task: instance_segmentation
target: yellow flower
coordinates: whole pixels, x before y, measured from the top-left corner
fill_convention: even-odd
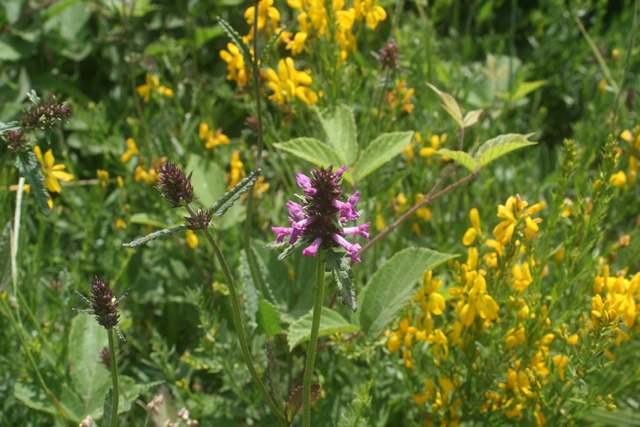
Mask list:
[[[291,51],[291,55],[296,55],[304,51],[305,45],[308,35],[306,32],[301,31],[296,33],[292,40],[290,37],[283,39],[286,43],[286,49]]]
[[[228,51],[221,50],[219,54],[222,59],[227,63],[227,80],[235,81],[238,86],[243,87],[247,82],[249,78],[249,74],[246,67],[243,54],[237,46],[232,43],[228,43],[227,46]]]
[[[193,249],[197,247],[198,245],[198,239],[194,231],[189,229],[188,228],[186,235],[186,240],[189,247]]]
[[[108,171],[98,169],[96,172],[99,183],[101,188],[105,188],[107,186],[109,179],[109,175]]]
[[[260,176],[253,186],[253,188],[254,194],[259,195],[266,193],[270,187],[269,184],[264,182],[264,177]]]
[[[470,218],[472,227],[467,230],[464,235],[463,240],[463,244],[468,247],[474,243],[476,238],[480,233],[480,222],[479,213],[476,208],[472,208],[470,212]]]
[[[557,368],[560,380],[564,381],[565,377],[565,369],[567,364],[568,358],[566,355],[555,355],[552,359],[555,367]]]
[[[611,176],[609,182],[610,182],[615,186],[620,187],[624,187],[627,181],[626,173],[625,173],[622,169]]]
[[[415,143],[412,142],[402,150],[402,153],[406,155],[406,163],[410,165],[415,157],[414,148],[415,150]]]
[[[146,73],[145,80],[145,84],[138,86],[136,90],[139,96],[143,97],[144,103],[149,102],[152,91],[158,93],[165,97],[169,98],[173,97],[173,91],[169,89],[164,86],[160,86],[158,77],[149,73]]]
[[[544,202],[540,202],[524,210],[529,204],[518,195],[509,197],[505,205],[499,205],[497,217],[504,219],[493,230],[494,235],[498,243],[505,245],[510,241],[516,229],[516,226],[524,221],[525,226],[524,233],[528,241],[538,236],[534,233],[538,230],[538,224],[542,222],[541,218],[532,219],[529,217],[541,211],[544,206]]]
[[[378,0],[354,0],[355,18],[360,20],[364,17],[367,24],[371,29],[375,29],[380,21],[384,21],[387,17],[386,11],[381,7],[377,5]]]
[[[315,104],[318,100],[318,95],[308,87],[312,82],[312,78],[308,73],[296,70],[292,58],[288,57],[285,59],[281,59],[278,64],[278,69],[277,74],[274,69],[268,68],[265,74],[267,81],[267,87],[274,92],[268,98],[280,105],[290,102],[296,97],[308,104]]]
[[[376,229],[380,231],[381,231],[386,227],[386,223],[383,216],[381,214],[377,214],[376,219]]]
[[[118,176],[116,179],[118,186],[120,189],[124,189],[124,182],[122,178],[123,177]]]
[[[135,155],[139,154],[139,151],[134,139],[132,138],[127,138],[126,143],[128,148],[126,152],[124,152],[121,156],[121,161],[124,163],[128,161]]]
[[[262,30],[264,29],[267,36],[276,32],[278,23],[280,19],[280,13],[273,5],[275,0],[260,0],[258,6],[258,30]],[[247,23],[250,27],[254,24],[255,14],[255,6],[250,6],[245,12],[244,16]],[[252,31],[248,37],[248,40],[251,40],[253,36]],[[271,26],[266,26],[268,22]]]
[[[222,133],[222,129],[218,128],[215,133],[210,133],[205,144],[205,148],[209,149],[222,144],[229,144],[230,140],[226,135]]]
[[[533,281],[528,262],[523,262],[522,266],[519,264],[514,264],[512,268],[512,272],[514,279],[513,286],[515,290],[519,292],[523,292]]]
[[[507,346],[507,349],[511,349],[520,344],[524,342],[526,337],[525,328],[520,325],[516,328],[512,328],[507,332],[507,336],[504,340]]]
[[[125,221],[120,218],[117,218],[115,223],[116,229],[123,229],[127,228],[127,225]]]
[[[61,186],[59,181],[70,181],[74,179],[73,175],[62,171],[67,167],[61,164],[55,165],[55,159],[51,150],[48,150],[43,156],[39,146],[35,146],[34,152],[41,165],[41,169],[45,177],[44,183],[48,190],[53,193],[61,193]]]
[[[446,143],[448,137],[446,133],[440,135],[432,135],[430,138],[430,147],[424,147],[420,149],[419,154],[422,157],[430,157]],[[444,156],[442,160],[446,159]]]
[[[229,190],[236,186],[240,181],[246,177],[246,174],[243,168],[244,165],[239,156],[240,154],[239,150],[235,150],[232,154],[230,162],[230,171],[228,176],[229,184],[227,188]]]

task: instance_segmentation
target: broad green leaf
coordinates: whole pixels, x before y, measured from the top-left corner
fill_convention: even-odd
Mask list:
[[[128,243],[123,243],[123,247],[133,247],[138,246],[147,242],[164,236],[173,234],[186,228],[185,223],[173,228],[159,230],[134,240]]]
[[[357,156],[357,132],[354,118],[351,110],[347,105],[340,104],[339,106],[329,109],[317,109],[318,116],[331,145],[342,161],[342,165],[353,165]]]
[[[500,135],[485,142],[479,147],[475,157],[479,167],[483,167],[485,166],[494,160],[510,152],[527,146],[536,145],[537,142],[528,141],[528,138],[534,134],[526,134],[528,135],[518,134],[508,134]]]
[[[230,190],[225,193],[210,207],[209,212],[215,216],[222,216],[230,208],[231,208],[241,195],[253,187],[253,185],[258,178],[262,170],[258,169],[253,171],[246,177]]]
[[[404,132],[384,133],[377,137],[361,154],[354,166],[353,178],[357,181],[361,180],[389,161],[396,156],[406,147],[410,144],[413,135],[413,131]]]
[[[111,385],[111,377],[109,369],[101,363],[100,354],[104,348],[108,346],[107,331],[90,315],[79,315],[72,319],[69,335],[69,352],[68,361],[71,368],[70,375],[74,390],[79,394],[83,402],[85,414],[90,414],[94,417],[98,418],[98,412],[103,410],[104,398]]]
[[[435,154],[448,157],[453,160],[456,161],[466,168],[471,171],[475,171],[478,167],[476,161],[467,153],[462,151],[458,151],[446,149],[441,149],[434,152]]]
[[[328,336],[338,332],[349,333],[353,333],[359,330],[357,326],[350,323],[338,313],[326,307],[322,307],[322,313],[319,330],[319,337]],[[307,341],[310,339],[313,311],[310,311],[290,325],[287,337],[290,351],[297,345]]]
[[[426,84],[439,95],[444,102],[442,106],[459,125],[460,127],[464,127],[464,124],[461,110],[455,98],[451,95],[447,93],[440,91],[438,88],[428,83]]]
[[[192,174],[191,180],[194,190],[194,194],[199,199],[195,202],[206,206],[210,206],[224,194],[226,190],[225,175],[225,171],[218,165],[218,161],[209,159],[194,154],[190,155],[186,167],[182,170],[187,174]]]
[[[549,82],[546,80],[539,80],[537,81],[527,82],[523,82],[517,86],[515,92],[508,97],[509,101],[513,102],[525,97],[530,93],[547,84]]]
[[[415,294],[419,281],[423,276],[424,272],[431,270],[450,259],[456,257],[456,255],[440,253],[426,248],[408,248],[397,253],[384,264],[373,276],[359,296],[360,304],[360,314],[356,318],[359,322],[360,328],[372,338],[377,338],[391,323],[396,317],[400,310],[407,305],[411,297]]]
[[[280,324],[279,314],[275,306],[265,299],[261,299],[258,304],[257,322],[260,328],[270,337],[280,334],[282,331]]]
[[[463,125],[465,128],[470,127],[477,123],[483,111],[484,110],[478,109],[480,110],[474,110],[467,112],[467,113],[464,117],[463,121]]]
[[[46,216],[49,216],[50,212],[48,203],[50,195],[44,185],[45,178],[41,171],[39,163],[33,151],[26,151],[24,152],[19,152],[16,159],[16,166],[19,170],[21,176],[25,178],[26,183],[30,185],[30,194],[32,194],[41,213]]]
[[[43,412],[54,415],[58,413],[55,405],[39,383],[27,382],[18,378],[13,387],[13,392],[14,396],[28,407]],[[47,380],[47,386],[57,400],[66,418],[78,424],[85,415],[83,411],[83,403],[79,396],[65,383],[59,381]]]
[[[330,147],[326,144],[316,139],[304,137],[290,140],[286,142],[272,144],[279,149],[285,151],[311,163],[316,166],[325,168],[332,165],[337,169],[345,165],[342,160],[335,150]]]
[[[353,282],[354,274],[350,266],[350,262],[346,258],[346,254],[344,250],[340,251],[329,250],[326,254],[327,255],[326,266],[326,271],[331,271],[334,279],[335,280],[342,298],[342,303],[350,307],[354,313],[357,309],[357,300]]]
[[[212,26],[214,27],[201,28],[197,28],[194,35],[195,41],[195,48],[198,49],[211,40],[218,37],[225,32],[218,26]]]

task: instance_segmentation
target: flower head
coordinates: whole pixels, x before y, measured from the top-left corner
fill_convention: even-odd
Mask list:
[[[62,189],[59,181],[70,181],[74,179],[73,175],[63,171],[67,166],[60,164],[55,165],[55,159],[53,155],[52,150],[48,150],[43,156],[39,146],[34,146],[34,152],[41,166],[41,170],[45,177],[45,185],[50,192],[55,193],[60,193]]]
[[[99,324],[106,329],[115,329],[121,339],[124,339],[117,325],[119,320],[118,305],[121,300],[126,297],[127,293],[123,294],[120,298],[116,299],[113,289],[111,289],[109,282],[96,277],[90,287],[91,295],[91,299],[86,298],[82,294],[78,293],[90,306],[90,310],[74,309],[76,311],[83,314],[89,314],[94,315]]]
[[[297,182],[304,192],[304,196],[302,205],[292,201],[287,202],[289,217],[292,227],[272,227],[272,231],[277,234],[276,243],[284,242],[285,237],[289,237],[289,243],[293,244],[300,238],[304,238],[310,245],[303,250],[303,255],[315,257],[319,248],[326,249],[340,246],[346,249],[348,256],[355,262],[359,262],[358,252],[361,248],[359,244],[353,244],[346,240],[345,236],[353,234],[359,234],[367,239],[369,238],[368,228],[371,222],[358,226],[350,227],[343,227],[343,223],[359,218],[359,213],[355,210],[355,206],[360,196],[358,190],[345,201],[341,201],[342,191],[339,184],[346,167],[341,168],[334,172],[330,165],[327,169],[312,170],[311,178],[301,173],[296,174]]]
[[[165,162],[158,170],[159,181],[158,185],[163,197],[175,207],[185,206],[195,200],[192,184],[190,183],[191,175],[187,176],[183,173],[178,165],[170,162]]]
[[[59,122],[71,116],[72,111],[70,107],[64,103],[58,103],[54,97],[50,102],[32,105],[28,111],[24,112],[21,123],[22,127],[27,129],[46,128],[50,128]]]

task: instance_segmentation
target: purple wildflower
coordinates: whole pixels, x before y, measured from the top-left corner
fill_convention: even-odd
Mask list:
[[[361,262],[357,255],[361,247],[357,244],[352,244],[345,239],[346,235],[358,234],[368,239],[370,234],[366,231],[370,225],[370,222],[358,226],[343,228],[343,223],[360,218],[355,206],[360,196],[358,190],[345,201],[341,200],[342,194],[340,182],[346,167],[341,168],[334,172],[330,165],[327,169],[311,170],[311,178],[301,173],[296,173],[296,181],[305,194],[302,205],[289,200],[287,206],[291,227],[272,227],[272,231],[277,234],[276,243],[284,242],[285,237],[289,237],[288,243],[293,244],[300,238],[304,238],[309,244],[302,252],[305,256],[316,256],[319,249],[326,249],[342,246],[347,250],[347,255],[355,262]]]

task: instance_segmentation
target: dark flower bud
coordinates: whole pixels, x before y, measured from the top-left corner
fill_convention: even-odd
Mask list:
[[[207,210],[200,206],[197,212],[195,217],[191,216],[192,217],[184,217],[185,221],[188,228],[195,231],[196,230],[204,229],[208,227],[210,223],[211,219],[211,213]]]
[[[12,131],[8,132],[2,136],[3,140],[7,143],[8,147],[9,148],[15,151],[23,151],[28,149],[28,141],[26,137],[24,129],[18,129],[20,130]]]
[[[101,361],[107,368],[107,369],[111,370],[111,366],[110,351],[108,347],[104,347],[100,353]]]
[[[195,200],[193,193],[193,188],[190,181],[191,174],[187,177],[176,163],[166,162],[158,170],[158,187],[163,197],[175,207],[185,206]]]
[[[110,329],[117,326],[119,315],[117,310],[118,304],[113,291],[110,287],[109,282],[96,277],[90,288],[91,292],[91,306],[94,315],[99,324],[106,329]]]
[[[70,107],[63,103],[59,103],[54,97],[50,102],[32,105],[28,111],[24,112],[22,119],[22,126],[27,129],[44,128],[50,128],[59,122],[70,117],[72,111]]]
[[[393,70],[398,69],[399,65],[399,56],[398,49],[397,45],[395,41],[391,41],[386,43],[375,56],[379,61],[381,65],[382,69],[388,68]]]
[[[258,121],[256,117],[252,116],[248,116],[245,120],[245,126],[246,128],[252,136],[257,136],[258,134]]]

